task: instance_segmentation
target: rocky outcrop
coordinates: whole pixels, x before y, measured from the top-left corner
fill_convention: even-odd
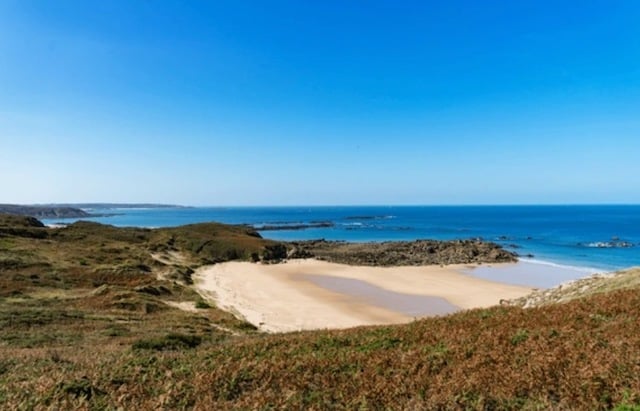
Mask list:
[[[7,236],[13,236],[29,238],[46,238],[48,234],[43,223],[33,217],[8,214],[0,214],[0,237]]]
[[[518,259],[515,254],[506,250],[494,243],[471,240],[440,241],[432,240],[421,240],[401,242],[361,243],[351,243],[320,240],[289,242],[289,258],[307,258],[311,257],[328,261],[353,265],[378,266],[407,266],[476,263],[514,262]]]
[[[277,224],[255,225],[251,226],[256,230],[263,231],[291,230],[301,230],[313,228],[329,228],[334,226],[335,224],[331,222],[313,222],[309,223],[289,224]]]
[[[45,227],[43,223],[34,217],[9,214],[0,213],[0,227],[10,227],[17,228],[15,227],[28,228],[41,228]]]
[[[287,258],[287,248],[285,244],[279,243],[275,243],[277,244],[265,245],[261,260],[264,262],[278,262],[282,260]]]
[[[613,273],[599,273],[583,278],[567,282],[550,289],[537,290],[529,295],[515,300],[503,301],[502,303],[506,305],[512,305],[527,308],[562,303],[596,294],[624,289],[629,289],[640,288],[640,268],[633,268]]]

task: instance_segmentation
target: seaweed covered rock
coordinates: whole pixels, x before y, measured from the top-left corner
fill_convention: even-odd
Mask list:
[[[311,256],[327,261],[354,265],[377,266],[393,266],[455,264],[513,262],[517,261],[517,256],[494,243],[472,240],[459,240],[447,241],[425,240],[373,243],[354,243],[320,240],[293,242],[289,245],[294,252],[290,253],[290,258],[307,258]]]

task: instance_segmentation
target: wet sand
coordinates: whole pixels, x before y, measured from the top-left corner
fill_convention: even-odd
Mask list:
[[[445,314],[460,309],[484,307],[498,304],[501,299],[517,298],[528,294],[532,288],[504,284],[474,277],[463,272],[476,266],[466,265],[407,267],[373,267],[351,266],[307,259],[272,265],[233,262],[204,267],[196,271],[193,277],[198,290],[221,308],[232,312],[264,330],[274,332],[332,328],[344,328],[362,325],[387,324],[410,322],[417,317]]]
[[[384,308],[412,317],[418,317],[448,314],[460,310],[460,308],[450,303],[445,298],[425,295],[418,295],[399,293],[391,291],[378,287],[367,282],[355,279],[317,275],[305,275],[304,278],[323,288],[339,293],[354,297],[354,301],[358,301]]]
[[[521,260],[516,263],[502,264],[489,264],[481,265],[463,271],[472,276],[492,281],[521,286],[543,288],[551,288],[566,282],[589,276],[601,271],[587,268],[567,266],[535,261]]]

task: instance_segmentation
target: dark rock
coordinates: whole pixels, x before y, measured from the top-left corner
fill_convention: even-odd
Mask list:
[[[368,215],[364,215],[362,216],[349,216],[345,217],[345,220],[373,220],[384,219],[391,218],[388,216],[378,215],[366,216]]]
[[[384,266],[478,263],[513,262],[517,260],[516,255],[493,243],[470,240],[439,241],[433,240],[420,240],[404,242],[364,243],[350,243],[319,240],[289,242],[290,252],[290,258],[307,258],[311,256],[322,260],[353,265]]]
[[[290,230],[302,230],[312,228],[329,228],[334,226],[335,224],[331,222],[313,222],[309,223],[292,224],[272,225],[257,225],[253,226],[256,230],[263,231]]]
[[[262,261],[266,262],[279,261],[287,258],[287,246],[281,243],[277,243],[275,244],[265,246],[262,256]]]
[[[314,255],[309,251],[305,249],[296,247],[295,246],[293,247],[287,251],[287,258],[290,259],[297,259],[312,258]]]

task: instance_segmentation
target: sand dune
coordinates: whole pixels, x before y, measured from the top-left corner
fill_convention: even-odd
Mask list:
[[[504,284],[473,277],[463,273],[470,265],[406,267],[371,267],[351,266],[307,259],[272,265],[232,262],[203,267],[196,271],[194,278],[197,289],[222,308],[233,312],[266,331],[275,332],[330,328],[344,328],[362,325],[387,324],[408,322],[417,317],[444,313],[459,309],[485,307],[498,304],[501,299],[518,298],[531,292],[530,288]]]

